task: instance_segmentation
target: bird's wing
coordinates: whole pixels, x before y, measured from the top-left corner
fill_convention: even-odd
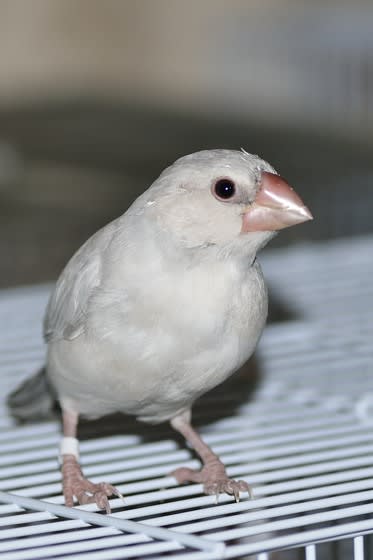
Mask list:
[[[69,340],[76,338],[84,332],[89,301],[101,282],[102,276],[102,263],[104,255],[112,236],[115,223],[111,223],[91,237],[75,254],[67,264],[57,282],[55,289],[50,298],[45,315],[43,329],[44,337],[47,342],[63,338]]]

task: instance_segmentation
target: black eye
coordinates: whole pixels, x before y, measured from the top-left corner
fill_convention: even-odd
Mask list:
[[[227,200],[233,197],[236,191],[235,184],[232,180],[223,178],[219,180],[214,184],[213,188],[213,192],[217,198],[223,200]]]

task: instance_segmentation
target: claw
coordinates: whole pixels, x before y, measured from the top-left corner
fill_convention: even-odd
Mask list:
[[[227,477],[224,467],[219,461],[217,464],[209,464],[209,466],[205,466],[199,471],[183,467],[177,469],[170,474],[176,478],[179,483],[190,482],[198,482],[203,484],[205,494],[210,495],[215,495],[215,503],[219,504],[219,496],[222,492],[233,496],[237,504],[240,500],[240,492],[249,494],[251,500],[253,496],[252,490],[248,483],[242,480],[234,480]]]
[[[114,492],[112,493],[122,500],[124,504],[126,503],[124,497],[117,489],[118,488],[113,487]]]
[[[236,503],[238,503],[240,500],[240,492],[239,488],[235,487],[234,486],[233,492]]]
[[[250,499],[254,499],[254,496],[252,488],[249,484],[242,480],[240,480],[238,481],[239,489],[241,492],[247,492],[249,496]]]
[[[65,504],[70,507],[74,506],[74,496],[81,505],[92,503],[96,504],[98,508],[105,510],[107,514],[111,514],[111,510],[108,498],[113,495],[120,497],[123,501],[123,495],[113,486],[107,483],[93,483],[83,476],[80,466],[74,456],[64,455],[62,470],[63,476],[63,491],[65,499]]]

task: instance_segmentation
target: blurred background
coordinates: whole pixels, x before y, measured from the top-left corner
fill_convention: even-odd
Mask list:
[[[273,243],[280,245],[372,232],[373,198],[373,4],[370,0],[345,3],[340,1],[243,0],[0,0],[0,287],[55,280],[68,258],[92,232],[123,212],[138,193],[142,192],[167,164],[185,153],[213,147],[244,148],[268,159],[297,190],[313,212],[316,221],[284,231]]]

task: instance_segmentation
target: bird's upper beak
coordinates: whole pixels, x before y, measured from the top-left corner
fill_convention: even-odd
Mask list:
[[[246,207],[243,214],[242,228],[242,232],[267,231],[275,231],[313,219],[312,214],[300,198],[284,179],[277,175],[269,172],[263,171],[261,178],[261,184],[253,203]]]

